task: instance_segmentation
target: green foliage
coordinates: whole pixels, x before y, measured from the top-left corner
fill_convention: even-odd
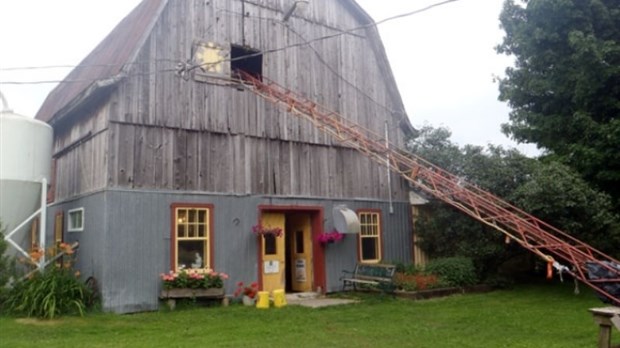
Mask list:
[[[512,198],[520,207],[541,219],[559,228],[605,252],[620,256],[620,217],[614,213],[610,197],[593,189],[568,167],[558,163],[551,163],[539,166],[532,172],[531,180],[523,184],[512,194]]]
[[[38,272],[34,273],[32,277],[18,282],[11,290],[5,304],[6,310],[11,314],[50,319],[63,315],[70,314],[76,314],[83,315],[89,298],[89,291],[83,283],[77,278],[72,270],[54,267],[50,267],[42,273]]]
[[[620,2],[616,0],[533,0],[522,2],[507,0],[500,17],[501,25],[506,33],[503,41],[497,48],[497,52],[515,56],[515,67],[506,69],[506,77],[500,80],[500,99],[508,102],[512,110],[509,123],[503,126],[503,131],[518,141],[533,143],[547,150],[552,158],[568,165],[579,173],[589,182],[611,195],[616,204],[620,204],[620,91]]]
[[[579,239],[600,249],[618,256],[620,248],[620,217],[614,211],[609,197],[593,189],[575,172],[549,158],[543,160],[529,159],[515,150],[506,150],[498,146],[490,146],[486,149],[474,146],[459,147],[449,140],[450,132],[441,128],[423,127],[416,138],[409,142],[411,151],[440,165],[450,172],[510,202]],[[416,224],[416,232],[421,238],[420,246],[433,258],[456,256],[472,258],[480,279],[485,279],[497,272],[499,266],[510,260],[515,260],[526,251],[515,243],[505,244],[503,235],[490,227],[439,201],[433,201],[421,208],[421,215]]]
[[[6,286],[11,276],[14,272],[14,261],[9,256],[5,254],[8,248],[8,243],[4,239],[5,231],[0,220],[0,308],[6,295]]]
[[[470,258],[462,257],[451,257],[447,258],[443,258],[432,260],[425,267],[427,273],[438,275],[450,285],[460,287],[473,285],[477,284],[478,280],[473,262]]]

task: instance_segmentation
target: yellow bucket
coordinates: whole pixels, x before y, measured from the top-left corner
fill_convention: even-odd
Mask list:
[[[269,307],[269,292],[267,291],[259,291],[258,294],[258,299],[256,304],[256,308],[263,309],[268,309]]]
[[[273,290],[274,305],[277,309],[281,307],[286,306],[286,302],[285,293],[283,289]]]

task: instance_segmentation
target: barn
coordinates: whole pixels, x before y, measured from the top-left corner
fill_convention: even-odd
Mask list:
[[[96,278],[104,310],[125,313],[158,309],[161,284],[158,274],[183,268],[206,267],[230,274],[225,291],[231,295],[237,281],[258,281],[262,290],[284,288],[287,292],[336,291],[341,288],[340,273],[360,262],[410,262],[414,260],[410,187],[398,177],[347,146],[343,146],[307,122],[296,118],[244,89],[239,70],[281,84],[371,130],[386,135],[392,143],[402,146],[412,130],[378,33],[371,17],[353,0],[144,0],[49,94],[36,117],[54,127],[51,189],[48,199],[48,237],[80,243],[78,264],[82,276]],[[358,215],[362,232],[348,235],[338,243],[322,245],[318,236],[334,229],[333,209],[342,206]],[[282,228],[283,236],[275,238],[258,237],[251,231],[258,225]]]

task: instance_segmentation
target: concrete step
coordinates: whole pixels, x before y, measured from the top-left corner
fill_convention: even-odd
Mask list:
[[[286,300],[289,301],[296,301],[308,299],[315,299],[321,296],[320,295],[320,294],[316,292],[297,292],[295,293],[286,293]]]

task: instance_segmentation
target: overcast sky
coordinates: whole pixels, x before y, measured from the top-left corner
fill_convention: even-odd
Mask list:
[[[500,124],[508,121],[508,107],[497,100],[497,84],[493,82],[493,75],[502,75],[505,68],[512,63],[510,58],[496,54],[493,48],[500,42],[503,35],[497,20],[504,0],[460,0],[417,15],[388,22],[379,27],[380,32],[407,111],[413,125],[417,127],[427,124],[449,127],[453,134],[452,140],[462,145],[467,144],[485,145],[489,143],[517,147],[526,154],[533,155],[538,153],[534,146],[516,145],[500,132]],[[138,4],[140,0],[0,0],[0,81],[27,81],[60,80],[68,73],[68,69],[36,69],[11,71],[6,68],[60,65],[76,65],[112,30],[114,26]],[[8,99],[10,107],[17,113],[33,117],[54,84],[38,84],[12,85],[0,84],[0,88]],[[440,0],[358,0],[359,4],[377,21],[388,17],[422,8]]]

